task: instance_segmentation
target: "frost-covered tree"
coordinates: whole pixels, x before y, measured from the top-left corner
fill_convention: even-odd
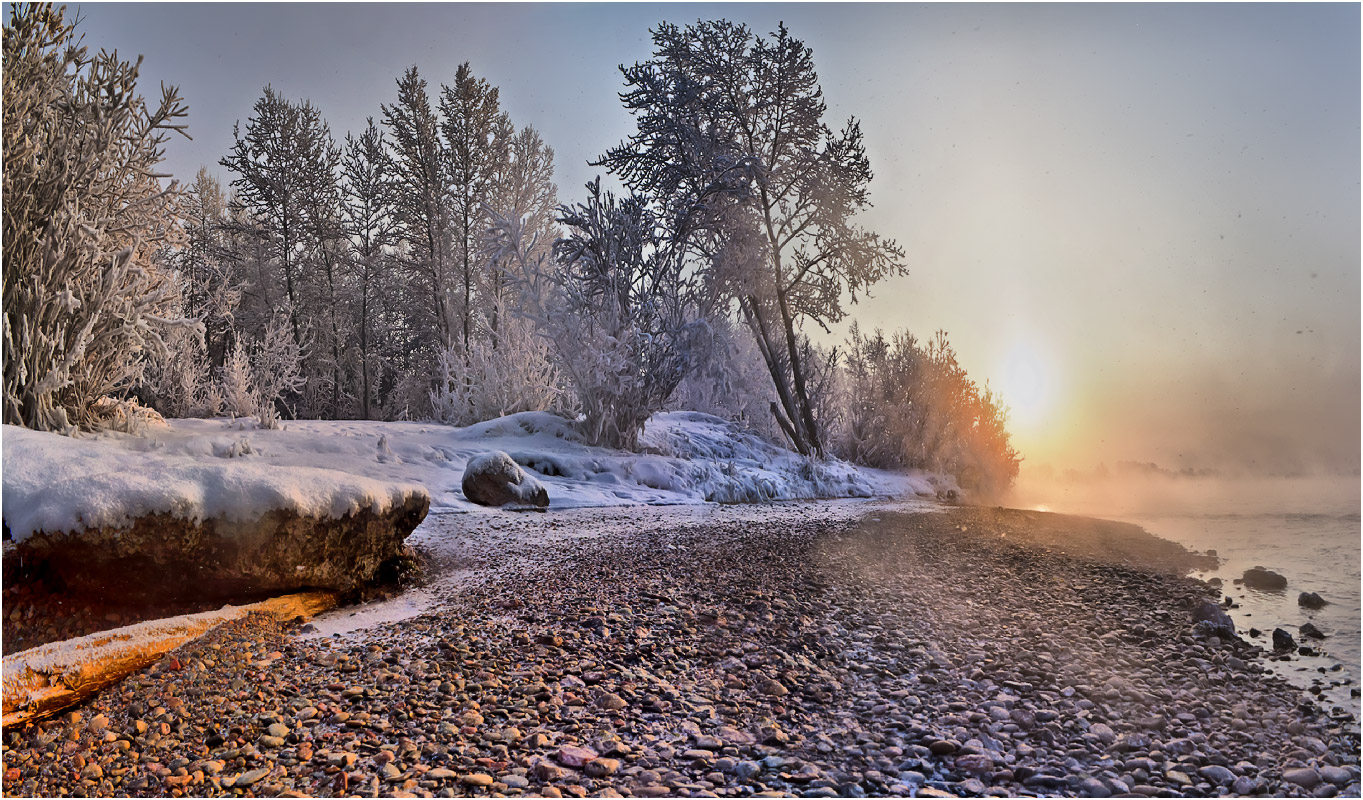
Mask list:
[[[260,408],[260,403],[252,382],[250,361],[243,341],[238,338],[221,370],[219,386],[220,387],[221,409],[235,417],[245,417],[257,414]]]
[[[342,162],[345,230],[351,241],[355,288],[354,344],[358,368],[360,415],[369,420],[373,415],[372,398],[375,381],[380,369],[379,348],[375,346],[376,324],[383,322],[382,311],[395,291],[396,276],[392,274],[393,259],[390,250],[396,242],[393,213],[394,189],[392,180],[386,171],[388,151],[382,130],[369,117],[365,130],[357,137],[347,134]],[[390,336],[399,333],[394,330],[380,331]]]
[[[251,394],[257,402],[256,414],[261,428],[277,428],[279,423],[279,411],[304,384],[303,368],[305,352],[293,337],[290,308],[279,310],[266,329],[260,341],[253,346],[250,353]]]
[[[465,424],[524,411],[567,411],[566,400],[552,350],[526,309],[543,309],[548,251],[539,234],[530,232],[527,224],[534,214],[514,215],[506,219],[488,210],[491,226],[485,233],[481,255],[501,275],[506,291],[488,299],[502,321],[497,338],[475,340],[466,355],[456,345],[440,355],[435,388],[430,394],[431,405],[437,419],[455,424]],[[516,313],[510,313],[510,299],[516,302]]]
[[[301,278],[298,251],[303,234],[302,186],[307,180],[305,151],[316,147],[318,138],[309,123],[317,121],[317,116],[301,105],[290,102],[267,85],[253,109],[255,116],[248,118],[244,135],[238,122],[233,128],[234,144],[230,153],[219,162],[237,175],[231,182],[236,191],[236,203],[246,211],[275,263],[290,307],[295,310],[300,308]],[[302,325],[295,315],[289,321],[296,342],[302,342]]]
[[[240,300],[240,292],[231,273],[227,252],[228,200],[219,181],[204,168],[200,168],[189,190],[182,198],[180,214],[186,234],[184,245],[170,254],[167,260],[180,280],[186,315],[198,319],[205,326],[204,343],[209,363],[217,368],[225,361],[233,334],[235,312]]]
[[[772,393],[771,380],[763,365],[763,361],[749,330],[725,316],[716,316],[706,320],[695,365],[679,385],[667,405],[668,409],[697,411],[712,414],[735,422],[747,429],[774,441],[783,436],[770,409]]]
[[[411,352],[417,360],[432,360],[456,341],[455,274],[451,264],[452,224],[444,156],[438,116],[432,108],[425,81],[412,66],[398,82],[397,102],[382,105],[383,121],[391,142],[390,174],[394,188],[394,228],[402,249],[401,261],[409,291],[411,325],[418,335]]]
[[[518,295],[527,289],[527,285],[516,280],[519,270],[508,271],[498,258],[500,236],[508,220],[516,220],[520,241],[535,249],[525,254],[525,260],[534,263],[546,262],[559,231],[556,224],[558,203],[556,186],[553,180],[554,153],[533,127],[524,127],[512,137],[506,158],[495,180],[487,206],[488,227],[484,231],[481,252],[488,262],[486,293],[498,302],[491,305],[487,321],[492,348],[497,349],[502,325],[516,325],[516,316],[505,313],[507,309],[517,309],[525,303]]]
[[[806,324],[823,326],[842,319],[844,294],[853,300],[883,276],[905,272],[899,246],[855,225],[852,218],[869,203],[867,188],[871,175],[858,123],[852,119],[836,134],[824,123],[825,106],[810,50],[782,25],[768,38],[756,36],[745,26],[721,20],[680,27],[665,23],[653,30],[654,57],[622,69],[627,88],[621,99],[636,121],[637,131],[599,160],[629,187],[650,199],[675,242],[707,267],[718,295],[736,301],[766,363],[779,403],[778,420],[799,452],[821,456],[825,450],[817,422],[812,373],[802,354],[801,329]]]
[[[513,131],[509,118],[500,108],[498,89],[473,75],[469,62],[458,66],[453,86],[442,86],[440,108],[454,242],[453,256],[457,266],[462,295],[458,313],[460,341],[467,358],[470,354],[478,314],[475,305],[479,284],[486,284],[493,276],[483,274],[478,257],[483,234],[489,226],[485,208],[493,194],[496,180],[509,160],[508,147]]]
[[[64,17],[65,7],[14,5],[3,33],[3,244],[4,422],[42,429],[68,431],[76,425],[98,426],[100,419],[94,403],[105,395],[128,389],[141,378],[146,354],[164,351],[167,332],[194,324],[179,317],[175,282],[152,262],[155,252],[179,234],[173,210],[176,187],[164,188],[157,170],[168,135],[182,129],[186,109],[173,87],[163,87],[160,101],[151,105],[135,91],[141,59],[132,64],[107,51],[91,56]]]
[[[344,353],[349,341],[351,292],[350,245],[346,233],[338,171],[341,163],[341,149],[334,144],[327,125],[323,122],[320,127],[318,145],[302,188],[303,225],[306,233],[302,255],[305,268],[303,302],[313,323],[309,362],[306,366],[306,387],[310,400],[308,410],[312,415],[332,417],[341,416],[349,390]]]
[[[700,332],[693,319],[697,286],[660,234],[658,224],[644,202],[633,196],[619,202],[612,193],[601,191],[599,179],[589,184],[587,202],[561,208],[561,219],[569,234],[555,243],[553,268],[539,271],[541,285],[525,293],[556,356],[556,362],[570,384],[583,418],[584,434],[592,443],[631,449],[649,416],[662,408],[691,366]],[[527,271],[528,280],[534,280],[534,271]]]
[[[843,395],[844,419],[836,445],[842,456],[859,463],[885,468],[917,468],[953,474],[963,488],[989,494],[1005,489],[1016,476],[1020,459],[1006,429],[1007,411],[989,387],[979,388],[960,365],[944,331],[923,343],[902,330],[887,338],[880,330],[866,336],[853,324],[846,344]]]
[[[479,215],[487,222],[476,255],[481,273],[479,334],[464,351],[459,345],[442,354],[431,399],[436,418],[461,425],[515,412],[533,410],[561,410],[564,398],[551,350],[524,309],[534,305],[536,298],[526,296],[543,285],[539,272],[548,262],[558,230],[555,224],[556,188],[552,180],[553,154],[533,128],[525,128],[512,138],[508,154],[491,183],[491,196]]]
[[[243,234],[258,236],[268,254],[262,277],[266,282],[282,284],[284,305],[290,310],[289,326],[297,348],[308,355],[304,364],[305,411],[311,415],[332,416],[341,405],[344,296],[342,265],[347,249],[341,222],[338,177],[340,153],[319,110],[308,101],[292,102],[266,86],[244,128],[234,125],[234,146],[220,163],[235,173],[236,201],[245,212]]]

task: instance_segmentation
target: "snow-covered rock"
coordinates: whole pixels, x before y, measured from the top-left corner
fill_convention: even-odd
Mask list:
[[[485,506],[500,506],[510,503],[546,507],[550,504],[545,486],[521,469],[509,455],[502,451],[494,451],[477,456],[470,460],[465,468],[461,483],[462,491],[468,500]]]
[[[5,426],[3,430],[3,532],[15,545],[6,555],[6,575],[41,574],[58,577],[74,591],[130,591],[167,596],[238,597],[308,588],[350,591],[373,579],[381,565],[402,553],[403,541],[426,516],[430,497],[419,485],[390,483],[322,468],[286,468],[252,459],[250,443],[209,441],[202,455],[168,453],[153,440],[135,437],[75,438]]]

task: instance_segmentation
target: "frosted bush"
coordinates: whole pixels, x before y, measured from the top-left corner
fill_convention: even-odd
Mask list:
[[[177,289],[170,277],[153,266],[155,249],[179,236],[171,206],[177,189],[162,187],[155,169],[162,157],[162,145],[187,112],[173,87],[164,87],[160,104],[150,105],[134,92],[140,63],[128,63],[105,51],[91,57],[74,36],[74,25],[63,20],[64,8],[38,4],[14,6],[3,36],[3,177],[4,183],[3,256],[4,422],[47,430],[70,431],[75,426],[98,427],[104,420],[92,410],[97,398],[125,391],[140,380],[148,353],[164,353],[168,331],[196,324],[176,317]]]

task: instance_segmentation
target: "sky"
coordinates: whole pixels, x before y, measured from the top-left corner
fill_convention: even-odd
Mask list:
[[[1012,410],[1011,431],[1027,464],[1082,469],[1123,460],[1152,461],[1168,466],[1271,472],[1358,471],[1360,440],[1360,14],[1358,4],[417,4],[81,4],[86,44],[143,56],[142,91],[155,95],[158,82],[177,84],[189,107],[191,141],[171,142],[165,166],[188,182],[201,165],[230,178],[218,163],[265,85],[319,107],[338,139],[395,98],[395,79],[413,63],[432,84],[450,81],[462,61],[495,86],[514,124],[535,126],[555,150],[560,200],[577,200],[597,170],[586,163],[631,133],[618,66],[648,58],[652,25],[724,17],[768,33],[782,21],[812,48],[834,129],[852,115],[861,121],[874,176],[863,224],[903,245],[910,273],[879,284],[823,342],[840,342],[852,318],[865,330],[906,328],[923,339],[945,329],[968,373],[999,391]]]

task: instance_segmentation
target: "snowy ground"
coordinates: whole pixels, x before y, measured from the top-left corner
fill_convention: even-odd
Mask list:
[[[655,415],[641,438],[641,454],[586,446],[562,417],[529,411],[459,429],[434,423],[349,421],[289,421],[279,430],[260,430],[251,419],[173,420],[137,436],[110,433],[74,439],[4,426],[4,522],[16,540],[38,530],[75,530],[92,525],[117,525],[141,514],[163,512],[190,518],[223,515],[245,518],[279,507],[338,517],[364,505],[378,510],[416,490],[430,493],[432,514],[467,511],[499,513],[470,504],[459,489],[464,466],[474,455],[503,449],[547,486],[551,509],[648,504],[668,505],[848,497],[932,496],[951,482],[938,476],[872,470],[834,461],[818,464],[752,436],[715,417],[683,411]]]

